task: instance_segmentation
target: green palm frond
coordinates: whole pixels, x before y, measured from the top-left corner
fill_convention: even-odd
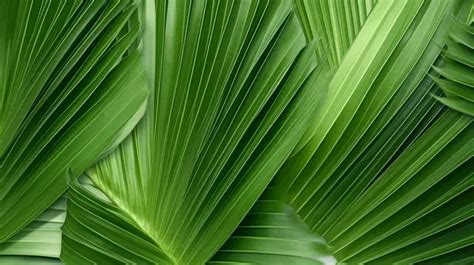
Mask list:
[[[67,214],[67,221],[62,229],[63,230],[61,258],[68,263],[75,264],[89,264],[93,263],[104,264],[168,264],[172,262],[167,256],[135,221],[133,216],[123,210],[110,200],[104,193],[97,189],[87,177],[82,176],[71,183]]]
[[[0,242],[0,263],[143,264],[468,264],[474,262],[474,161],[472,73],[474,1],[468,0],[156,0],[0,1]],[[62,195],[69,186],[67,208]]]
[[[328,93],[321,109],[314,118],[314,122],[298,146],[297,150],[301,150],[306,144],[309,150],[315,150],[319,147],[332,149],[339,139],[349,142],[361,137],[368,128],[384,109],[386,114],[382,114],[382,122],[376,125],[379,130],[389,118],[400,108],[402,104],[413,91],[422,76],[426,73],[435,59],[426,56],[419,60],[420,55],[434,34],[443,17],[439,15],[446,11],[448,3],[440,4],[432,7],[430,11],[434,18],[426,18],[415,33],[412,26],[405,36],[415,40],[410,42],[405,41],[397,45],[422,6],[426,9],[426,5],[421,1],[413,1],[409,3],[402,1],[390,1],[383,5],[377,5],[356,39],[348,53],[329,84]],[[298,164],[304,165],[311,156],[302,151],[302,157],[297,156],[293,160],[298,160]],[[426,50],[435,57],[439,54],[439,49],[433,45]],[[352,146],[341,143],[343,149],[348,149]],[[322,156],[317,163],[322,163],[326,157]],[[436,37],[441,38],[445,36],[440,32]],[[295,173],[298,169],[288,169]],[[422,65],[415,65],[420,61]],[[414,72],[409,75],[412,68]]]
[[[289,155],[306,129],[319,100],[324,96],[324,87],[318,88],[317,83],[326,77],[324,68],[318,67],[313,46],[307,47],[304,35],[293,12],[291,1],[157,1],[156,6],[156,23],[145,29],[151,32],[155,31],[157,38],[149,37],[144,45],[156,55],[154,62],[148,62],[148,71],[153,72],[151,97],[144,120],[118,150],[87,172],[95,186],[107,195],[124,218],[107,219],[114,227],[128,221],[152,240],[157,253],[164,253],[167,259],[176,263],[199,264],[211,258],[242,220]],[[74,260],[75,253],[83,249],[101,249],[93,253],[80,254],[92,260],[126,261],[119,253],[139,253],[124,234],[123,242],[109,238],[104,228],[93,232],[108,242],[97,241],[92,237],[81,238],[81,228],[73,225],[74,219],[67,218],[65,226],[65,239],[62,256],[65,261]],[[72,210],[71,215],[87,215],[78,209]],[[147,10],[155,3],[149,0]]]
[[[211,260],[208,264],[228,264],[232,263],[263,264],[334,264],[335,260],[327,246],[325,241],[311,232],[305,223],[297,216],[292,208],[284,202],[284,195],[275,186],[271,185],[265,191],[236,230]]]
[[[317,53],[320,60],[326,59],[332,69],[337,69],[345,55],[361,29],[378,0],[343,0],[339,1],[327,0],[294,0],[295,8],[306,36],[310,40],[317,39],[321,41],[321,45],[317,45]]]
[[[146,77],[140,62],[140,55],[136,45],[141,32],[136,13],[137,4],[127,1],[29,1],[0,1],[1,26],[0,51],[1,62],[0,79],[0,166],[0,241],[5,241],[30,222],[62,195],[67,188],[67,179],[76,177],[112,148],[130,132],[143,114],[147,96]]]
[[[52,205],[32,222],[20,231],[0,245],[0,264],[60,264],[59,256],[61,251],[61,226],[63,225],[66,215],[66,204],[67,198],[64,194]]]
[[[466,1],[459,7],[461,11],[457,17],[453,17],[451,23],[451,29],[449,35],[449,39],[446,45],[447,49],[443,52],[444,58],[443,65],[434,68],[442,77],[436,79],[437,83],[444,92],[445,97],[435,97],[442,103],[451,108],[469,115],[474,116],[474,50],[474,25],[472,25],[474,14],[472,10],[472,1]],[[472,11],[469,13],[464,11]]]
[[[449,1],[385,1],[383,5],[376,5],[331,81],[327,99],[318,118],[312,138],[287,162],[278,175],[289,194],[289,203],[307,224],[327,241],[338,261],[352,263],[390,264],[395,262],[408,263],[423,261],[468,247],[474,242],[472,200],[469,196],[472,191],[472,152],[474,145],[472,137],[473,130],[471,117],[445,109],[430,94],[440,92],[428,74],[431,66],[436,60],[449,29],[449,23],[454,5]],[[374,45],[382,45],[374,49]]]

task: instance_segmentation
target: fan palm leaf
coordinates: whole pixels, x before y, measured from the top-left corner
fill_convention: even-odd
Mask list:
[[[315,124],[313,136],[284,166],[279,175],[283,187],[287,187],[290,204],[307,224],[327,241],[338,261],[352,263],[368,263],[381,264],[397,262],[406,263],[418,262],[466,248],[473,242],[472,225],[472,201],[469,197],[472,187],[472,152],[474,144],[472,137],[472,117],[448,109],[437,103],[430,93],[439,94],[439,89],[428,74],[432,64],[436,62],[449,30],[449,21],[458,4],[450,1],[384,1],[384,5],[376,5],[344,58],[330,83],[328,97]]]
[[[167,262],[191,264],[200,264],[211,258],[242,220],[289,155],[305,130],[319,100],[324,96],[323,89],[317,89],[316,84],[327,77],[325,68],[318,66],[314,51],[314,43],[307,48],[304,35],[293,12],[291,1],[156,1],[149,1],[145,11],[156,10],[156,22],[149,25],[148,32],[156,32],[156,37],[147,38],[145,45],[155,56],[155,62],[148,62],[152,91],[144,120],[118,150],[86,172],[95,187],[109,198],[105,209],[114,208],[114,217],[103,218],[111,213],[90,211],[97,215],[102,229],[90,231],[91,235],[83,236],[81,232],[89,214],[85,212],[86,206],[72,208],[78,195],[71,195],[71,205],[65,225],[62,257],[66,262],[82,256],[92,261],[113,262],[128,262],[140,257],[152,262]],[[113,231],[118,227],[130,236],[142,230],[141,237],[147,236],[149,247],[139,247],[142,243],[130,244],[132,239],[125,235],[121,241]],[[73,192],[88,198],[88,203],[100,199],[73,186]],[[86,248],[87,254],[75,253]]]
[[[292,208],[284,202],[284,194],[275,186],[270,184],[232,235],[214,256],[209,263],[210,264],[248,263],[253,264],[334,264],[335,260],[327,246],[326,242],[320,237],[311,232],[305,223],[297,216]]]
[[[444,52],[444,65],[434,68],[443,77],[436,79],[438,84],[443,91],[446,97],[436,97],[440,102],[456,110],[464,113],[468,115],[474,116],[474,78],[474,58],[472,50],[474,49],[474,27],[471,25],[474,18],[474,14],[472,11],[472,3],[465,1],[461,6],[458,16],[452,18],[451,25],[451,30],[449,34],[449,39],[447,43],[447,48]]]
[[[63,195],[52,205],[32,222],[20,231],[0,245],[0,264],[56,264],[60,263],[59,256],[61,249],[61,226],[63,225],[66,215],[66,204],[67,198]]]
[[[136,13],[136,5],[127,1],[1,1],[0,11],[2,20],[0,46],[1,65],[0,150],[0,220],[0,241],[4,241],[28,224],[63,194],[67,188],[68,178],[75,178],[107,152],[128,134],[144,113],[147,93],[145,72],[141,66],[139,53],[136,46],[140,31]]]
[[[406,264],[472,263],[474,238],[473,166],[472,79],[473,1],[417,0],[311,0],[277,1],[267,0],[145,1],[138,7],[136,2],[104,1],[97,17],[111,6],[123,8],[111,22],[89,23],[99,37],[88,45],[92,47],[104,40],[103,50],[84,52],[84,60],[65,68],[70,75],[96,76],[95,67],[100,68],[100,58],[129,35],[131,40],[118,53],[110,73],[97,74],[105,79],[101,84],[123,84],[124,102],[134,96],[132,87],[149,88],[145,106],[145,92],[134,112],[102,141],[90,142],[101,146],[78,164],[64,162],[69,185],[67,212],[62,198],[41,215],[37,215],[63,193],[66,181],[57,177],[18,175],[0,188],[9,208],[2,210],[15,228],[2,232],[11,239],[0,245],[1,262],[57,262],[58,254],[65,263],[131,264],[331,264],[335,263]],[[31,110],[24,115],[7,110],[0,133],[4,135],[2,164],[11,172],[34,172],[13,159],[36,159],[36,155],[66,155],[67,144],[51,150],[47,143],[55,140],[54,135],[29,127],[49,101],[46,96],[56,100],[54,85],[50,94],[42,87],[32,103],[24,102]],[[22,206],[44,194],[44,185],[34,188],[23,179],[33,178],[39,183],[60,183],[33,215],[14,210],[12,204],[20,200]],[[38,2],[31,6],[20,6],[17,18],[23,28],[36,19],[33,9],[44,15],[46,3]],[[9,66],[0,71],[6,77],[5,88],[23,81],[16,79],[26,74]],[[9,52],[0,54],[14,67],[32,48],[26,43],[18,58]],[[10,100],[21,93],[5,89],[1,98]],[[86,164],[99,156],[104,158],[86,170]],[[125,138],[145,110],[146,114],[129,136]],[[24,201],[20,196],[31,189],[34,193]],[[66,111],[64,120],[78,117]],[[136,38],[143,27],[142,43]],[[29,157],[21,148],[34,150]],[[100,93],[97,87],[88,99]],[[49,76],[61,76],[59,69]],[[60,103],[68,100],[59,93]],[[1,42],[8,52],[9,42]],[[61,240],[58,229],[63,222]],[[61,121],[63,116],[51,111]],[[3,3],[11,11],[13,5]]]
[[[346,53],[351,46],[378,0],[353,0],[337,1],[317,0],[313,1],[299,0],[294,0],[295,8],[297,12],[306,36],[310,40],[316,39],[320,40],[321,44],[317,46],[317,54],[320,59],[326,58],[331,69],[337,69]]]

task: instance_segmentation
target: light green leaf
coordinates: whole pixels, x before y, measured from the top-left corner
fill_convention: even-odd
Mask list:
[[[26,227],[6,241],[0,244],[0,264],[56,264],[60,263],[59,257],[61,249],[61,226],[63,225],[66,215],[66,204],[67,198],[63,195],[58,200]]]
[[[62,241],[61,258],[68,263],[79,264],[88,264],[92,263],[107,264],[131,263],[144,264],[162,264],[171,263],[171,260],[157,247],[155,243],[126,212],[123,211],[107,198],[106,195],[99,190],[92,184],[88,178],[83,176],[71,182],[71,187],[69,193],[69,200],[67,214],[67,221],[62,229],[63,231]]]
[[[208,264],[232,264],[236,263],[261,264],[335,264],[335,260],[332,256],[323,239],[313,234],[295,213],[292,208],[285,203],[283,199],[284,196],[274,186],[269,186],[259,199],[233,234],[211,260]]]
[[[437,103],[431,94],[439,95],[439,89],[427,74],[440,53],[449,31],[449,24],[455,3],[450,1],[384,1],[380,1],[374,8],[341,63],[330,83],[328,97],[313,124],[313,130],[307,142],[301,141],[295,153],[278,174],[282,187],[288,191],[290,204],[307,224],[327,241],[339,262],[384,264],[398,262],[404,264],[433,259],[437,256],[455,254],[458,248],[466,248],[473,243],[471,192],[472,182],[472,157],[474,148],[472,118],[449,110]],[[459,74],[458,69],[453,69],[452,73]],[[460,255],[459,260],[467,260]]]
[[[434,78],[442,89],[446,97],[435,97],[443,104],[455,110],[474,117],[474,51],[474,25],[469,21],[472,14],[465,13],[464,10],[472,10],[474,7],[473,1],[463,1],[459,6],[459,11],[457,17],[453,17],[451,23],[451,29],[449,36],[450,40],[446,44],[447,47],[443,54],[444,56],[443,63],[433,68],[442,76],[439,78]]]
[[[306,36],[308,40],[318,39],[322,44],[317,46],[317,53],[319,58],[328,62],[332,69],[337,69],[349,49],[377,2],[377,0],[345,0],[341,1],[325,0],[294,0],[295,8]]]
[[[108,206],[95,212],[96,216],[110,215],[107,209],[113,206],[114,217],[89,228],[95,237],[82,237],[80,232],[86,228],[75,225],[73,217],[66,219],[65,236],[62,258],[67,262],[83,257],[93,261],[113,259],[117,262],[125,262],[141,255],[141,251],[128,241],[130,234],[123,233],[118,243],[118,234],[105,233],[120,225],[132,226],[151,239],[157,253],[164,253],[166,258],[174,263],[199,264],[208,261],[230,236],[290,154],[305,131],[318,103],[325,96],[325,87],[317,84],[327,76],[323,67],[318,66],[313,42],[305,50],[306,40],[292,9],[292,1],[147,1],[144,13],[148,26],[145,30],[145,50],[156,57],[145,59],[152,89],[145,117],[132,134],[115,152],[87,172],[95,186],[109,198]],[[87,216],[83,208],[75,208],[71,214],[79,218]],[[96,237],[104,238],[117,236],[117,240],[95,241]],[[150,9],[156,11],[154,24],[150,20]],[[86,197],[92,196],[77,188],[77,194]]]

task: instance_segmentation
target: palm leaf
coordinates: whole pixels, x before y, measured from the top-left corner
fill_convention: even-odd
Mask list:
[[[301,144],[301,148],[284,166],[278,176],[289,195],[290,204],[307,224],[327,241],[339,262],[385,264],[394,262],[409,263],[433,260],[438,256],[455,257],[457,249],[468,249],[473,242],[472,217],[472,202],[469,198],[472,185],[472,152],[474,143],[471,137],[473,130],[471,117],[448,110],[437,103],[430,93],[439,94],[439,89],[427,74],[440,52],[441,43],[445,43],[455,2],[443,1],[386,1],[375,6],[342,62],[330,83],[328,97],[317,116],[309,141]],[[460,255],[459,261],[470,257]]]
[[[118,150],[87,172],[94,186],[110,198],[104,202],[73,185],[72,208],[78,196],[87,197],[88,205],[103,205],[90,210],[97,217],[114,216],[107,218],[97,218],[95,226],[89,225],[88,236],[82,236],[83,227],[78,225],[87,218],[86,205],[70,209],[65,225],[62,258],[67,262],[83,257],[91,261],[126,262],[139,256],[153,262],[168,261],[179,263],[200,264],[211,258],[242,220],[289,155],[304,132],[318,102],[325,94],[316,85],[327,77],[325,68],[317,67],[313,44],[306,49],[305,37],[292,10],[292,1],[148,1],[144,12],[156,11],[155,23],[149,21],[145,34],[145,49],[156,57],[147,63],[152,91],[144,120]],[[132,233],[148,240],[142,244],[152,244],[147,248],[142,248],[130,243]],[[112,233],[118,226],[123,233],[120,240],[118,233]],[[144,254],[142,250],[150,249],[150,255]]]
[[[83,176],[73,181],[69,193],[70,198],[67,213],[67,221],[63,228],[61,258],[68,263],[81,264],[97,263],[102,264],[122,264],[126,263],[149,264],[161,264],[172,263],[166,255],[134,220],[130,215],[115,204],[102,192],[95,187],[88,178]]]
[[[236,230],[211,260],[208,264],[222,264],[237,263],[260,264],[335,264],[335,259],[331,254],[324,240],[312,233],[304,222],[297,216],[292,208],[285,203],[283,199],[284,195],[275,186],[269,186],[256,203]]]
[[[435,97],[441,102],[451,108],[469,115],[474,116],[474,78],[474,58],[472,50],[474,49],[474,26],[472,25],[473,13],[466,13],[465,10],[472,10],[472,1],[466,1],[459,7],[461,11],[456,19],[454,16],[451,22],[451,30],[449,36],[449,40],[447,43],[447,48],[444,52],[444,65],[434,68],[442,77],[436,79],[438,84],[443,91],[446,97]]]
[[[294,0],[295,8],[306,36],[309,40],[318,39],[322,42],[317,47],[317,53],[320,59],[326,59],[332,69],[337,69],[346,53],[355,39],[371,12],[378,0],[345,0],[341,1],[323,0]]]
[[[297,150],[301,150],[304,145],[309,144],[309,149],[316,149],[319,145],[324,144],[321,148],[332,148],[337,140],[342,138],[347,141],[351,141],[350,137],[360,137],[394,95],[398,96],[396,104],[405,99],[412,91],[413,87],[408,86],[400,93],[396,94],[397,89],[407,76],[397,74],[394,78],[394,73],[400,71],[397,67],[402,67],[407,70],[413,68],[417,58],[413,48],[423,49],[427,42],[413,43],[412,47],[396,46],[400,37],[408,27],[415,14],[421,7],[421,2],[405,3],[401,0],[381,5],[377,5],[366,22],[369,26],[363,27],[348,53],[329,84],[328,95],[321,110],[314,118],[315,122],[299,144]],[[295,157],[297,163],[302,165],[308,161],[306,157]],[[402,53],[400,57],[388,61],[390,56],[393,52]],[[349,126],[358,130],[347,130],[345,134],[352,136],[342,137],[342,135]],[[418,66],[415,70],[419,73],[427,70]],[[422,32],[429,36],[433,34],[433,30]],[[382,66],[387,63],[387,69],[380,73]],[[325,157],[320,155],[318,164],[324,161]],[[349,149],[352,145],[344,145],[343,149]],[[412,80],[408,79],[407,82],[418,82],[418,80]],[[389,106],[396,109],[399,105]],[[432,25],[439,25],[440,21],[438,21]],[[294,172],[298,172],[298,169],[290,169]],[[385,88],[382,94],[381,87]],[[322,143],[325,138],[327,143]],[[358,112],[359,116],[353,116]],[[308,141],[312,137],[312,142]]]
[[[145,77],[136,44],[140,31],[135,4],[128,1],[1,1],[0,11],[2,19],[0,46],[1,65],[0,150],[0,210],[0,241],[4,241],[23,228],[63,194],[67,187],[68,178],[75,178],[128,134],[143,114],[147,94]]]
[[[63,16],[66,21],[78,19],[74,14],[90,14],[90,22],[84,24],[53,66],[31,101],[20,91],[8,89],[30,79],[21,66],[42,68],[24,60],[33,51],[47,48],[26,42],[18,50],[9,42],[0,40],[3,80],[0,133],[4,140],[0,145],[2,172],[13,173],[13,180],[0,178],[0,195],[15,215],[6,219],[13,229],[0,228],[6,234],[16,232],[41,212],[38,206],[34,216],[12,208],[18,200],[22,209],[34,200],[45,208],[61,193],[45,196],[49,183],[67,183],[45,175],[53,164],[53,176],[67,176],[70,186],[67,217],[62,229],[61,260],[76,264],[156,263],[213,264],[314,264],[338,262],[384,264],[400,263],[461,264],[474,262],[473,148],[472,99],[472,1],[416,0],[395,0],[293,1],[226,1],[146,1],[138,10],[135,3],[117,1],[75,4],[78,11]],[[0,263],[37,263],[58,262],[59,243],[57,217],[50,212],[65,214],[55,205],[0,247]],[[0,26],[0,32],[20,42],[41,18],[54,13],[53,4],[40,1],[20,4],[0,3],[8,22]],[[116,111],[135,95],[134,84],[144,89],[146,81],[150,88],[147,107],[140,100],[109,133],[92,129],[73,141],[104,107],[91,98],[106,94],[117,98]],[[115,148],[130,132],[146,107],[147,115],[116,150],[76,179],[91,161]],[[14,110],[8,102],[22,96],[26,112]],[[137,50],[144,50],[145,79]],[[78,144],[90,138],[92,153]],[[142,23],[145,27],[142,44],[136,40]],[[68,98],[87,90],[77,104]],[[119,99],[112,87],[121,87],[124,97]],[[103,112],[103,120],[116,120]],[[66,149],[81,158],[70,158]],[[98,140],[92,136],[99,132],[104,133]],[[54,160],[65,155],[66,163]],[[21,196],[32,189],[33,196]],[[87,9],[97,4],[95,13]],[[55,229],[45,231],[53,223]]]
[[[61,226],[63,225],[66,215],[66,204],[67,198],[63,195],[58,200],[39,216],[27,226],[6,241],[0,245],[0,264],[56,264],[60,263],[59,257],[61,250]]]

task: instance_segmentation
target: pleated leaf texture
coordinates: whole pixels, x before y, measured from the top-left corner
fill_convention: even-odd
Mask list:
[[[442,103],[456,110],[472,116],[474,116],[474,55],[473,51],[474,47],[474,27],[472,24],[474,20],[474,13],[469,6],[469,2],[465,1],[464,5],[457,16],[452,18],[449,39],[443,52],[444,63],[434,69],[441,75],[436,79],[439,86],[443,90],[445,97],[436,97]]]
[[[75,178],[121,141],[133,128],[144,113],[148,91],[144,69],[141,65],[138,45],[140,30],[137,14],[137,4],[126,1],[46,1],[27,0],[23,1],[0,1],[0,8],[0,154],[0,241],[5,241],[43,212],[67,190],[69,180]]]
[[[378,1],[346,53],[329,84],[328,93],[314,121],[311,136],[302,140],[301,146],[285,164],[277,176],[288,193],[289,203],[308,226],[327,241],[338,262],[346,263],[399,264],[421,263],[434,264],[455,263],[468,264],[473,262],[474,229],[473,170],[474,130],[471,116],[442,105],[436,99],[442,94],[435,81],[437,73],[451,67],[451,62],[445,62],[444,43],[449,53],[453,41],[452,20],[459,21],[461,14],[466,12],[472,16],[473,1]],[[335,36],[351,33],[332,26],[324,34]],[[469,79],[472,75],[462,75],[472,69],[464,66],[452,74]],[[305,16],[316,24],[319,18],[308,9]],[[342,16],[350,11],[340,6],[333,11]],[[298,3],[303,6],[310,6],[316,2],[303,0]],[[464,24],[462,28],[466,35],[472,26]]]
[[[0,1],[0,49],[0,83],[2,87],[1,129],[0,230],[0,264],[283,264],[472,264],[474,260],[474,186],[472,92],[474,0],[183,0],[21,1]]]
[[[96,261],[100,263],[163,263],[200,264],[208,261],[230,236],[262,193],[303,135],[324,91],[325,69],[317,63],[313,44],[307,45],[304,34],[292,9],[292,1],[158,1],[154,4],[151,0],[145,11],[155,10],[155,22],[150,30],[156,37],[145,38],[148,54],[155,54],[148,66],[152,76],[152,89],[145,117],[132,134],[113,154],[86,172],[92,181],[89,185],[78,183],[74,186],[63,234],[62,258],[73,263]],[[311,245],[305,250],[311,255],[318,250],[318,245]],[[104,200],[93,190],[99,190],[111,200]],[[92,222],[98,222],[102,229],[91,230]]]

